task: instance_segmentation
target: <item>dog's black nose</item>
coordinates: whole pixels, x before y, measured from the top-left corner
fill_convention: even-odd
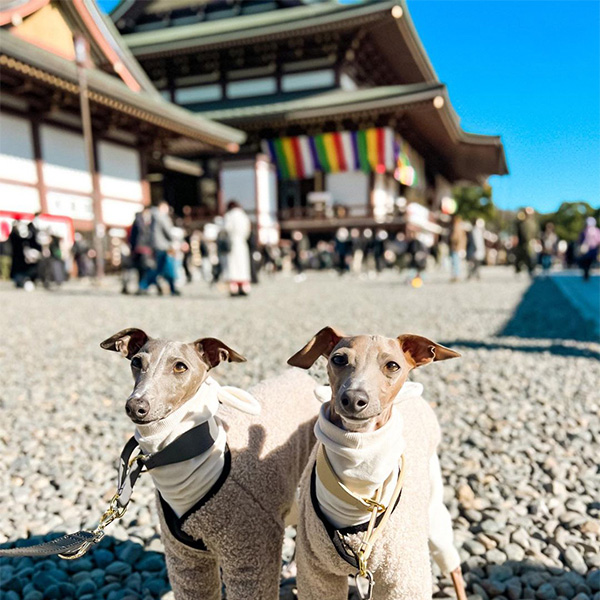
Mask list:
[[[357,414],[365,410],[370,402],[367,393],[362,390],[347,390],[340,398],[343,409],[348,415]]]
[[[133,419],[142,419],[148,414],[149,410],[149,402],[142,398],[130,398],[126,404],[126,412],[129,417]]]

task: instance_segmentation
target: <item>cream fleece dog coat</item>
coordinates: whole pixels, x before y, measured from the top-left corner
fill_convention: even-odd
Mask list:
[[[262,406],[261,415],[248,415],[227,406],[220,406],[216,416],[221,421],[229,450],[230,464],[227,475],[227,466],[208,494],[180,517],[169,515],[169,508],[159,501],[158,506],[169,578],[177,600],[220,600],[223,580],[229,600],[278,600],[284,520],[292,505],[301,475],[315,443],[313,431],[320,404],[314,397],[315,381],[307,374],[289,370],[279,377],[262,382],[249,390]],[[173,527],[173,522],[189,540],[185,542]]]
[[[435,560],[444,571],[450,571],[461,563],[453,544],[450,516],[443,504],[443,487],[436,451],[440,438],[439,426],[431,408],[421,396],[421,387],[405,383],[394,406],[392,420],[378,431],[366,434],[345,432],[327,421],[327,408],[322,409],[316,430],[319,443],[324,443],[331,463],[339,478],[355,492],[356,486],[373,491],[390,475],[389,467],[398,469],[400,453],[406,457],[406,473],[402,495],[370,557],[369,568],[375,577],[374,598],[401,600],[429,600],[433,592],[428,545]],[[366,516],[348,510],[323,492],[315,474],[316,447],[302,477],[299,506],[300,514],[297,537],[298,589],[301,600],[344,600],[348,595],[347,576],[354,571],[337,553],[323,521],[329,520],[344,533],[347,544],[357,551],[362,536],[361,527],[347,527],[368,520]],[[370,446],[387,454],[374,469],[376,451],[370,452]],[[361,449],[365,449],[365,462],[361,464]],[[393,448],[394,432],[398,448]],[[395,481],[387,486],[393,490]],[[385,494],[392,495],[387,488]]]

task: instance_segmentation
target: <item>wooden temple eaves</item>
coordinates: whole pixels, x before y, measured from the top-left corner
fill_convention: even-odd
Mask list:
[[[336,91],[296,100],[271,104],[219,110],[203,113],[206,117],[241,128],[249,133],[249,143],[254,144],[262,137],[281,137],[332,131],[355,130],[391,126],[419,152],[437,165],[441,172],[451,181],[479,181],[492,174],[504,175],[508,172],[503,146],[499,136],[481,136],[468,133],[461,129],[458,117],[451,106],[445,85],[440,82],[372,88],[352,91]]]
[[[284,62],[294,40],[307,41],[305,51],[312,46],[339,48],[339,37],[349,38],[348,50],[352,52],[360,63],[367,54],[370,46],[379,60],[370,66],[374,69],[382,62],[388,71],[387,81],[378,81],[374,83],[400,83],[435,82],[437,77],[419,38],[403,0],[380,0],[351,5],[328,2],[310,4],[253,15],[246,15],[188,25],[166,26],[162,28],[125,34],[123,38],[135,56],[146,65],[148,61],[198,53],[217,52],[220,69],[226,70],[235,66],[235,59],[225,51],[240,48],[253,55],[269,54],[264,45],[272,44],[278,62]]]
[[[113,113],[117,113],[130,120],[129,129],[136,129],[134,122],[143,123],[157,130],[164,137],[183,137],[196,143],[196,149],[236,151],[246,138],[243,132],[221,124],[215,123],[146,93],[133,91],[117,78],[97,69],[87,69],[90,100],[93,108],[104,108]],[[51,100],[42,90],[56,90],[76,98],[79,93],[77,67],[73,62],[39,48],[0,29],[0,68],[3,80],[3,92],[10,93],[12,88],[28,85],[30,96],[34,96],[35,87],[41,92],[37,96],[42,104],[45,96],[49,105]]]

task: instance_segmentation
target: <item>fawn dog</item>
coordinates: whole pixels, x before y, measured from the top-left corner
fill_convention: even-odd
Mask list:
[[[189,343],[153,339],[140,329],[122,330],[103,342],[101,348],[119,352],[130,361],[135,386],[126,403],[126,412],[136,426],[136,438],[144,455],[155,457],[170,451],[170,464],[149,469],[157,491],[157,501],[169,577],[177,600],[220,600],[222,589],[221,572],[229,600],[278,600],[284,518],[292,506],[300,477],[314,445],[313,429],[320,405],[314,396],[315,381],[310,377],[290,370],[276,378],[264,381],[253,387],[250,394],[236,388],[221,387],[208,373],[221,362],[241,362],[246,359],[218,339],[205,338]],[[189,445],[199,450],[190,458]],[[187,439],[185,449],[180,442]]]
[[[356,572],[357,586],[362,597],[380,600],[430,600],[433,593],[429,551],[444,573],[450,571],[459,600],[466,599],[458,554],[454,546],[451,517],[443,502],[443,484],[436,449],[441,437],[437,420],[429,404],[421,397],[423,385],[406,381],[411,369],[433,362],[458,357],[458,353],[417,335],[402,335],[397,338],[365,335],[348,337],[328,326],[315,335],[303,348],[288,360],[289,365],[307,369],[321,356],[326,356],[331,398],[323,404],[315,429],[317,443],[301,480],[297,537],[298,593],[301,600],[346,600],[348,593],[348,575]]]

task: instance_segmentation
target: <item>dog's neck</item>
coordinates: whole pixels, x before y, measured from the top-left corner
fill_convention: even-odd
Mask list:
[[[153,469],[150,473],[157,488],[163,498],[178,516],[182,515],[201,499],[209,491],[219,478],[223,470],[225,462],[226,434],[224,427],[216,416],[219,406],[219,386],[214,380],[208,379],[200,387],[195,396],[165,418],[150,424],[136,426],[136,438],[144,453],[156,453],[164,448],[184,433],[203,423],[208,422],[211,436],[215,441],[212,447],[203,453],[187,461]]]
[[[372,498],[378,488],[385,484],[382,496],[382,503],[387,505],[392,495],[397,479],[401,456],[405,448],[405,442],[403,436],[403,420],[397,406],[393,406],[391,416],[387,423],[377,430],[363,433],[347,431],[340,428],[331,422],[329,404],[324,404],[315,427],[315,434],[318,441],[325,447],[328,459],[339,480],[355,493],[365,497]],[[370,515],[368,511],[343,502],[329,492],[317,477],[316,484],[316,495],[321,509],[330,522],[337,527],[347,527],[366,522]],[[407,398],[421,395],[423,387],[419,384],[405,383],[394,402],[395,405]]]

